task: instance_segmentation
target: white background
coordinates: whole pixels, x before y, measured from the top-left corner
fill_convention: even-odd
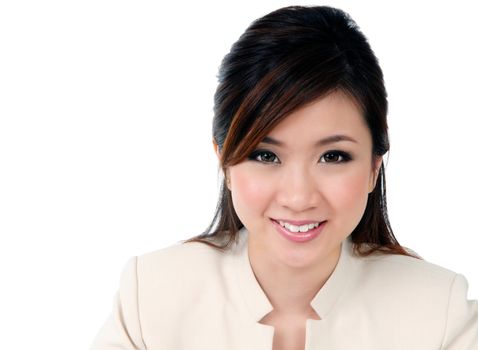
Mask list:
[[[0,349],[86,349],[110,312],[122,268],[130,257],[155,250],[201,233],[212,218],[217,196],[217,164],[211,141],[212,106],[218,66],[232,44],[253,20],[277,8],[297,3],[282,1],[186,2],[134,1],[3,1],[0,6],[0,219],[1,251]],[[432,262],[464,274],[470,283],[469,298],[478,299],[476,204],[478,195],[476,83],[478,79],[475,13],[471,2],[409,2],[331,1],[327,3],[303,2],[299,4],[327,4],[343,8],[354,18],[369,39],[383,69],[389,94],[391,149],[387,170],[390,219],[398,240]]]

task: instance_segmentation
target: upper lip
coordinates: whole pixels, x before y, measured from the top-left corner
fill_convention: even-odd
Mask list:
[[[279,219],[271,219],[278,222],[280,221],[285,222],[297,226],[307,225],[306,224],[320,223],[323,221],[319,220],[297,220]]]

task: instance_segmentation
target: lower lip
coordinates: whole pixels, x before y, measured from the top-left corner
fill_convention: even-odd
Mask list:
[[[319,226],[313,229],[306,232],[300,232],[294,233],[287,230],[283,227],[277,222],[271,219],[272,222],[277,231],[284,237],[289,240],[295,242],[307,242],[312,240],[318,236],[321,232],[326,222],[326,221],[319,224]]]

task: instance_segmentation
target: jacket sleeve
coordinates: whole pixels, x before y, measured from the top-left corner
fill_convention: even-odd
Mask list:
[[[468,285],[467,281],[463,275],[457,274],[452,284],[449,298],[448,309],[447,322],[441,349],[444,350],[474,350],[478,349],[478,300],[467,300],[467,295]]]
[[[137,257],[132,257],[126,264],[121,275],[119,289],[115,295],[112,312],[111,313],[95,338],[89,350],[145,350],[146,348],[143,342],[139,317],[138,304],[138,287],[137,264]]]

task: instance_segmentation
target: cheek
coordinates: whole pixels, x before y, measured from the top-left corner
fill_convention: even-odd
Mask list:
[[[368,197],[368,188],[369,172],[357,170],[343,175],[339,177],[331,179],[326,191],[328,200],[329,202],[336,212],[349,216],[355,220],[360,220],[365,209]]]
[[[239,217],[265,210],[269,204],[272,196],[271,180],[261,175],[260,172],[255,171],[249,167],[237,165],[235,169],[231,169],[230,173],[231,181],[231,188],[233,203],[235,209]]]

